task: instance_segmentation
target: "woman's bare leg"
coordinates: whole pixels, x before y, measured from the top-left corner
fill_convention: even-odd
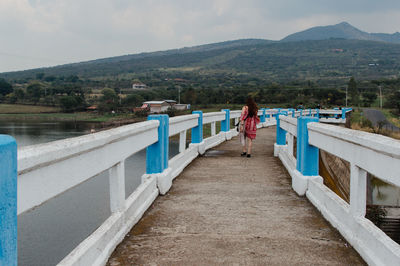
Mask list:
[[[246,138],[247,140],[248,146],[248,150],[247,154],[251,154],[252,146],[252,139],[248,138]]]

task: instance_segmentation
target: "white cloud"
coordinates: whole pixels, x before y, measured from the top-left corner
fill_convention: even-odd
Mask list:
[[[80,61],[124,54],[161,50],[242,38],[262,38],[278,40],[294,32],[306,29],[313,26],[335,24],[345,20],[362,30],[370,32],[391,32],[400,31],[400,2],[396,0],[355,0],[351,1],[339,0],[333,2],[329,0],[273,0],[202,0],[172,0],[166,1],[156,0],[0,0],[0,30],[5,40],[0,45],[0,72],[28,68]]]

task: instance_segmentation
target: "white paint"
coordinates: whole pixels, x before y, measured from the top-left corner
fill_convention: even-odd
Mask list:
[[[179,133],[180,134],[179,141],[179,153],[181,153],[185,151],[186,147],[186,140],[187,130],[184,130]]]
[[[109,176],[110,198],[110,208],[112,213],[123,210],[124,205],[125,201],[125,168],[124,161],[117,164],[111,168],[109,170]]]
[[[292,178],[292,188],[300,195],[305,195],[332,225],[337,228],[350,244],[355,248],[369,265],[400,265],[400,246],[391,239],[365,217],[366,197],[366,173],[370,172],[384,181],[400,187],[400,143],[396,140],[383,136],[320,123],[308,123],[310,144],[337,156],[350,162],[351,166],[350,193],[350,205],[325,186],[320,176],[314,177],[304,176],[296,170],[295,158],[290,153],[287,145],[279,146],[275,144],[274,155],[279,157]],[[281,127],[288,132],[288,140],[296,133],[293,127],[294,122],[289,118],[281,117]]]
[[[169,135],[170,137],[175,135],[181,132],[192,128],[197,126],[198,124],[198,119],[199,115],[197,114],[191,114],[193,115],[189,115],[177,116],[169,119]]]
[[[157,141],[157,133],[158,121],[146,121],[146,122],[125,126],[88,135],[42,144],[23,147],[18,150],[18,215],[34,207],[39,205],[77,185],[125,160],[126,158]]]
[[[350,212],[355,216],[365,217],[366,212],[366,206],[367,176],[367,172],[353,164],[351,164],[350,175],[351,173],[350,182]]]
[[[180,134],[180,153],[169,161],[169,167],[162,174],[142,175],[142,183],[125,201],[125,173],[124,162],[126,158],[154,143],[158,140],[158,131],[159,121],[154,120],[121,127],[89,135],[39,145],[24,147],[19,150],[18,165],[19,176],[18,181],[18,214],[39,205],[96,175],[106,170],[110,171],[109,176],[111,216],[94,232],[74,249],[71,253],[62,260],[59,265],[105,265],[111,253],[129,231],[139,220],[158,195],[167,193],[171,187],[173,179],[181,173],[186,166],[200,154],[204,154],[206,150],[211,148],[237,135],[236,129],[215,134],[215,123],[225,119],[225,112],[216,112],[203,115],[204,124],[211,123],[214,133],[199,144],[190,144],[188,149],[185,149],[186,131],[198,125],[198,114],[171,118],[169,122],[169,136]],[[242,111],[232,111],[230,118],[237,119]],[[268,126],[276,124],[275,119],[271,119],[261,126]]]

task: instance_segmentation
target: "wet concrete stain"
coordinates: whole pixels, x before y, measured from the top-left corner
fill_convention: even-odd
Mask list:
[[[253,158],[240,157],[241,148],[237,139],[222,144],[191,163],[174,181],[173,188],[164,196],[160,196],[147,211],[139,223],[135,225],[111,256],[107,265],[243,265],[300,265],[365,265],[362,259],[334,228],[329,224],[306,198],[297,196],[291,188],[291,180],[280,161],[273,156],[274,128],[259,130],[254,146]]]

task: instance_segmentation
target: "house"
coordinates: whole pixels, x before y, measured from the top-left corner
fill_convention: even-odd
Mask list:
[[[98,106],[97,105],[94,105],[87,107],[86,110],[92,112],[97,112],[98,108]]]
[[[132,89],[146,89],[147,87],[148,86],[142,83],[133,83],[132,85]]]
[[[164,112],[168,110],[168,108],[172,107],[170,104],[165,101],[146,101],[148,102],[144,102],[143,105],[148,105],[150,109],[150,113],[159,113]]]
[[[138,111],[148,110],[151,113],[161,113],[166,111],[170,108],[178,110],[184,110],[188,109],[188,105],[186,104],[177,104],[175,100],[163,100],[161,101],[149,101],[143,102],[142,106],[134,109],[135,112]]]

